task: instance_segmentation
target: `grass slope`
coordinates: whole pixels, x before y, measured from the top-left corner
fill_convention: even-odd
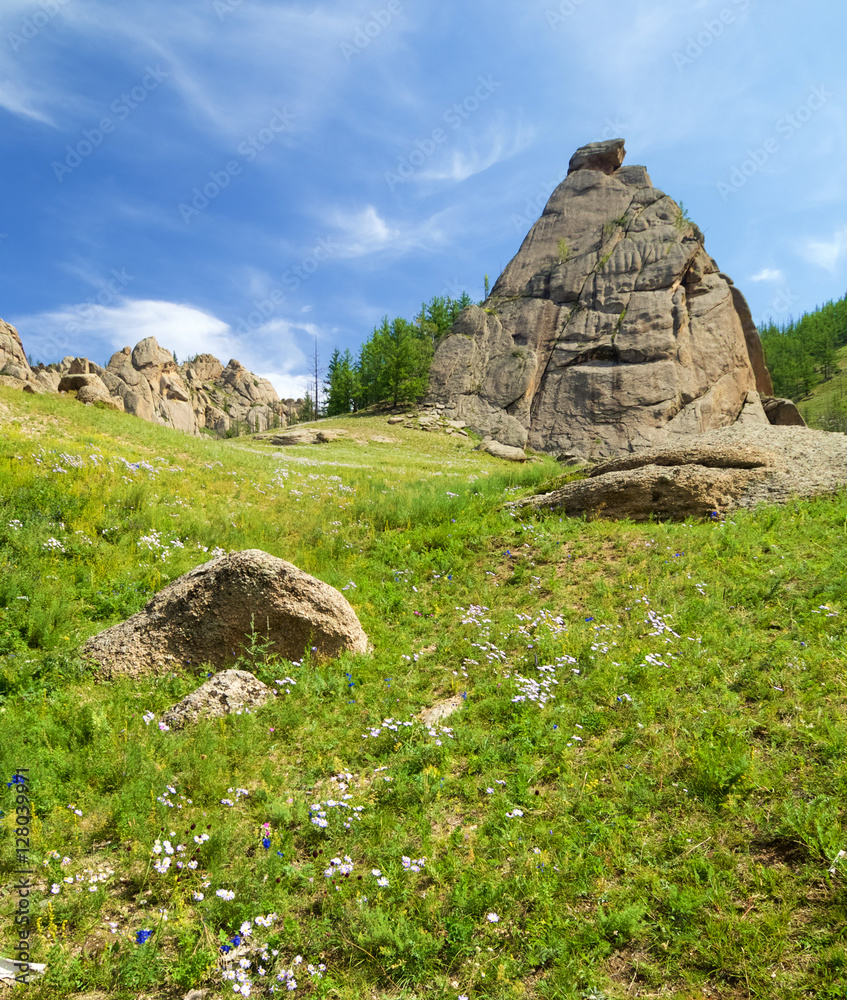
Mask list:
[[[798,409],[810,427],[821,427],[821,417],[826,413],[844,408],[847,395],[847,346],[838,349],[836,362],[837,372],[833,377],[815,387],[807,396],[800,398],[797,402]]]
[[[349,440],[282,451],[254,441],[193,440],[129,417],[59,399],[0,391],[0,810],[0,953],[10,956],[15,940],[15,770],[27,767],[32,803],[32,958],[48,970],[17,996],[182,997],[191,987],[209,987],[209,996],[308,994],[321,998],[843,997],[847,961],[844,794],[847,777],[847,693],[843,674],[847,498],[838,497],[738,514],[725,522],[640,525],[550,517],[518,521],[501,504],[558,473],[554,462],[506,467],[460,439],[386,426],[384,418],[341,419]],[[157,588],[220,550],[263,547],[344,590],[373,641],[374,653],[330,662],[273,662],[255,634],[237,661],[276,689],[277,700],[258,711],[176,733],[158,727],[160,715],[206,676],[202,664],[158,679],[97,684],[76,653],[84,638],[138,610]],[[433,728],[416,721],[419,711],[449,696],[461,699],[460,710]]]

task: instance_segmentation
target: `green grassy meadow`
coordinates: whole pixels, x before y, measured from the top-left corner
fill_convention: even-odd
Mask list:
[[[15,939],[15,772],[27,767],[32,801],[32,960],[48,967],[15,997],[177,998],[198,987],[210,997],[304,995],[320,998],[575,1000],[609,998],[844,998],[847,988],[847,688],[845,673],[847,495],[743,512],[722,521],[653,525],[513,514],[503,501],[541,489],[562,471],[551,459],[516,467],[475,451],[472,440],[388,426],[384,415],[326,420],[349,434],[333,444],[279,449],[257,439],[196,440],[112,411],[0,389],[0,865],[0,954],[11,958]],[[137,611],[161,586],[221,551],[256,547],[283,558],[345,592],[373,643],[373,653],[324,662],[268,659],[259,633],[247,638],[237,662],[278,691],[273,704],[175,733],[159,727],[160,715],[207,677],[204,664],[178,675],[100,683],[78,654],[84,639]],[[454,697],[462,707],[433,727],[418,721],[420,711]]]

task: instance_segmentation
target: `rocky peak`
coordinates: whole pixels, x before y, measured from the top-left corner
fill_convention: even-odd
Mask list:
[[[470,427],[507,445],[587,457],[610,456],[672,442],[678,437],[732,424],[744,413],[746,421],[769,422],[757,394],[772,392],[756,329],[744,298],[705,250],[703,235],[677,202],[653,186],[644,166],[623,166],[624,142],[618,139],[584,146],[573,155],[569,173],[555,191],[482,307],[469,306],[437,347],[431,371],[428,403],[444,405],[446,415],[465,420]]]
[[[202,382],[215,380],[219,378],[223,371],[223,367],[220,361],[211,354],[204,353],[199,355],[184,366],[187,374],[190,379]]]

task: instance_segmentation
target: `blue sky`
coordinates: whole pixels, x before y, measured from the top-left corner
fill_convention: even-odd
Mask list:
[[[47,363],[73,353],[104,364],[113,352],[151,334],[181,359],[204,350],[270,377],[281,396],[301,395],[315,341],[324,365],[335,347],[356,350],[384,314],[410,317],[435,294],[481,296],[486,272],[493,281],[514,254],[580,144],[624,136],[629,164],[645,163],[655,185],[683,203],[706,236],[706,248],[746,295],[756,318],[782,321],[847,292],[847,68],[847,11],[842,0],[466,0],[454,7],[401,0],[310,3],[238,0],[4,0],[0,12],[0,125],[4,139],[0,217],[0,316],[18,327],[28,354]]]

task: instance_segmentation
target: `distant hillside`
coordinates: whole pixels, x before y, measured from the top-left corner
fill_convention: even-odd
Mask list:
[[[847,344],[837,351],[835,366],[837,371],[828,379],[820,383],[807,395],[798,399],[798,407],[807,423],[811,426],[828,430],[847,432]]]
[[[759,333],[776,394],[796,401],[804,417],[810,425],[832,430],[847,430],[847,410],[843,401],[845,382],[844,369],[847,364],[847,295],[836,301],[829,301],[818,309],[782,326],[771,322],[760,327]]]

